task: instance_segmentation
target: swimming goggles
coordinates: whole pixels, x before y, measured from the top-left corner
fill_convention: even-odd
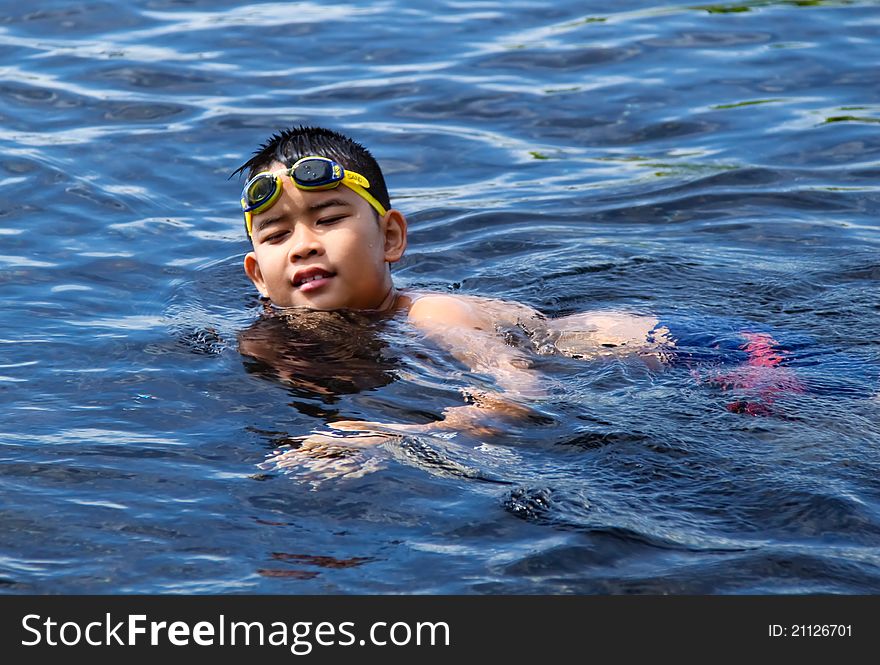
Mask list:
[[[331,159],[315,156],[307,156],[295,162],[291,167],[278,170],[258,173],[247,182],[242,190],[241,201],[247,233],[250,238],[252,231],[252,217],[270,208],[281,195],[283,187],[281,176],[288,175],[299,190],[312,191],[333,189],[343,184],[363,198],[383,217],[387,211],[367,190],[370,186],[368,179],[356,172],[344,169],[341,165]]]

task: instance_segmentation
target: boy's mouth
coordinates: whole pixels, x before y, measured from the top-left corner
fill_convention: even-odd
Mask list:
[[[299,270],[294,274],[293,283],[294,288],[297,288],[304,292],[314,290],[326,284],[336,274],[322,268],[315,267]]]

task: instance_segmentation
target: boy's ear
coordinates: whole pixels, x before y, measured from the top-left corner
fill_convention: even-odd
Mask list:
[[[385,262],[392,263],[399,261],[402,257],[407,246],[407,222],[404,215],[399,211],[395,209],[389,209],[383,221],[384,233],[384,238]]]
[[[244,259],[244,269],[247,275],[253,283],[262,296],[268,297],[268,291],[260,269],[254,252],[249,252]]]

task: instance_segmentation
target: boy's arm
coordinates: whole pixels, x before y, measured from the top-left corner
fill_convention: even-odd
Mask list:
[[[506,344],[496,331],[494,316],[478,301],[472,301],[444,295],[422,297],[412,305],[409,314],[409,321],[426,334],[428,338],[444,348],[452,355],[476,372],[491,375],[502,392],[513,397],[536,398],[544,395],[538,374],[531,370],[532,363],[529,357],[520,350]]]
[[[506,344],[496,332],[493,317],[481,307],[479,302],[443,295],[423,296],[413,304],[409,313],[409,321],[428,337],[476,372],[490,375],[495,381],[499,391],[472,391],[467,394],[472,401],[469,405],[446,408],[442,420],[424,424],[387,424],[356,421],[343,421],[328,424],[331,428],[348,431],[376,431],[423,432],[454,429],[489,434],[502,431],[513,422],[537,416],[537,412],[525,404],[546,394],[539,373],[530,369],[532,363],[525,353]]]
[[[465,406],[446,408],[442,420],[420,425],[391,425],[354,421],[330,423],[331,428],[351,431],[391,431],[427,432],[435,430],[466,430],[483,434],[502,432],[517,422],[541,416],[529,403],[546,395],[547,380],[531,368],[532,362],[527,354],[506,344],[495,330],[495,320],[542,318],[538,312],[522,305],[436,294],[415,300],[409,311],[409,320],[426,335],[476,372],[491,375],[499,390],[471,392],[472,403]],[[542,322],[554,336],[557,350],[566,355],[584,358],[636,355],[650,365],[662,363],[659,346],[667,341],[665,328],[658,328],[657,318],[607,311],[576,314]]]

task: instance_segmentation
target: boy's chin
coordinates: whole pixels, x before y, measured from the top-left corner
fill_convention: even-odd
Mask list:
[[[275,308],[317,311],[331,311],[348,308],[345,304],[336,301],[337,299],[327,297],[321,298],[311,298],[307,299],[301,298],[280,298],[274,299],[270,296],[269,301]]]
[[[342,289],[330,290],[325,288],[320,292],[308,295],[298,292],[291,292],[279,294],[275,297],[271,294],[267,297],[274,307],[282,309],[293,309],[319,311],[353,310],[360,311],[378,308],[382,303],[383,297],[379,295],[362,293],[354,294]],[[376,301],[375,305],[368,304]]]
[[[278,309],[287,310],[298,310],[321,311],[331,311],[344,308],[341,306],[335,306],[326,304],[306,303],[297,302],[284,304],[279,304],[274,301],[271,301],[273,306]]]

